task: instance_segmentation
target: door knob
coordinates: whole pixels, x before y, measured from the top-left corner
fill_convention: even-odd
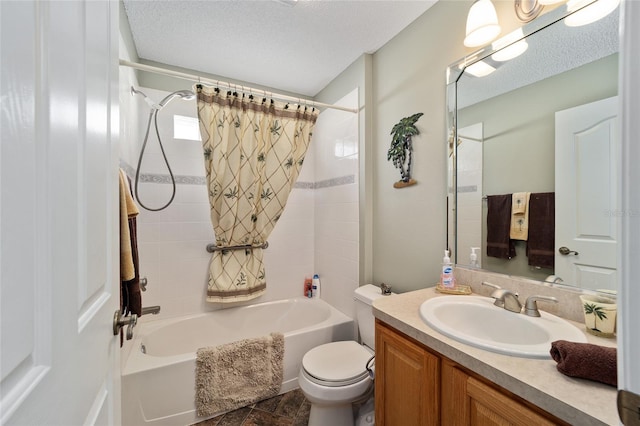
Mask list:
[[[568,248],[563,246],[558,249],[559,253],[563,255],[569,255],[571,254],[578,255],[580,254],[576,251],[571,250]]]
[[[137,323],[137,314],[132,314],[129,316],[122,316],[121,310],[116,310],[114,314],[113,321],[113,334],[118,335],[121,328],[127,325],[126,338],[127,340],[131,340],[133,337],[133,328]]]

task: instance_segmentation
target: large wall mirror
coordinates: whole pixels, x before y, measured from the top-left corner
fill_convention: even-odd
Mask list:
[[[501,40],[451,65],[447,71],[447,97],[449,126],[448,243],[455,264],[542,281],[549,281],[596,291],[614,291],[616,287],[616,251],[618,147],[617,113],[619,22],[618,8],[603,18],[586,25],[573,26],[569,20],[577,15],[564,4],[526,24],[520,32],[509,35],[510,41]],[[527,217],[525,222],[513,203],[505,211],[505,201],[524,200]],[[509,61],[503,57],[512,52],[525,51]],[[473,265],[470,254],[477,247],[477,263]],[[527,228],[524,237],[517,232],[518,226]],[[508,235],[504,241],[505,220]]]

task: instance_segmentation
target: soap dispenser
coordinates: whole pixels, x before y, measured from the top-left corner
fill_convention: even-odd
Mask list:
[[[455,287],[454,277],[453,272],[453,267],[449,255],[449,250],[444,250],[443,267],[442,265],[441,283],[442,287],[450,289]]]
[[[478,250],[481,248],[477,247],[471,247],[470,260],[470,266],[473,268],[479,268],[478,258],[477,255],[476,250]]]

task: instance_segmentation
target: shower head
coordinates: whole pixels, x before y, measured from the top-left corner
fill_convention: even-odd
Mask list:
[[[194,92],[187,90],[181,90],[171,93],[167,96],[158,104],[152,101],[146,94],[141,91],[136,89],[131,85],[130,91],[132,96],[138,94],[142,96],[144,100],[152,109],[159,110],[163,108],[170,101],[177,96],[185,100],[190,100],[195,98]]]
[[[146,94],[141,91],[137,90],[132,86],[131,85],[130,91],[132,96],[134,96],[137,94],[143,96],[144,101],[148,104],[150,108],[155,109],[161,109],[162,107],[151,100]]]
[[[172,93],[167,96],[159,103],[159,107],[162,108],[170,101],[175,97],[177,96],[185,100],[191,100],[195,98],[195,93],[189,90],[180,90]]]

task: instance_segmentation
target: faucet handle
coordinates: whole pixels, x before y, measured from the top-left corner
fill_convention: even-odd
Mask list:
[[[506,309],[510,311],[520,313],[522,306],[518,298],[519,294],[517,292],[515,293],[508,289],[500,288],[495,290],[491,293],[490,297],[494,299],[494,305],[498,307]]]
[[[381,294],[386,296],[391,295],[391,285],[388,285],[384,283],[382,283],[380,284],[381,290]]]
[[[523,312],[526,316],[539,317],[541,316],[536,303],[538,300],[542,301],[546,301],[555,303],[559,302],[557,298],[550,296],[545,296],[535,295],[527,298]]]
[[[493,284],[489,282],[484,281],[480,283],[482,285],[494,288],[495,289],[501,289],[501,287],[497,285]]]
[[[490,296],[491,297],[495,299],[494,305],[500,307],[504,307],[504,300],[502,296],[497,293],[498,290],[502,290],[500,286],[489,282],[483,281],[482,280],[481,285],[490,287],[495,289]]]

